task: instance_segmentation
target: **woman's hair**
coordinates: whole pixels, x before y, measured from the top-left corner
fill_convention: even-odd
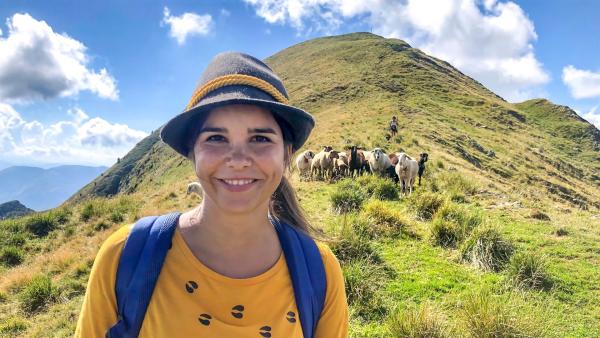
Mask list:
[[[271,113],[278,124],[283,134],[284,148],[284,173],[279,185],[273,194],[271,200],[269,207],[269,214],[276,219],[288,224],[312,236],[317,236],[321,235],[308,221],[305,216],[302,208],[299,204],[295,190],[286,176],[290,173],[292,158],[298,149],[293,149],[292,126],[276,114],[272,112]],[[192,165],[195,166],[194,150],[194,146],[199,135],[201,129],[209,114],[205,114],[196,120],[194,124],[188,129],[187,138],[188,159],[192,160]]]

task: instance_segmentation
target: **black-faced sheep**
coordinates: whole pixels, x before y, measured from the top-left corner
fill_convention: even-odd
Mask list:
[[[305,177],[309,176],[311,168],[311,163],[315,155],[313,151],[309,150],[305,150],[296,157],[296,166],[299,170],[299,174],[301,177]]]
[[[417,161],[413,159],[404,153],[399,156],[398,162],[395,168],[397,174],[401,182],[402,186],[402,194],[406,194],[408,189],[408,194],[412,193],[414,182],[418,172],[418,165]]]
[[[421,178],[424,172],[425,168],[425,162],[429,161],[428,160],[428,154],[426,153],[421,153],[420,156],[418,163],[418,177],[419,179],[418,184],[420,187],[421,183]]]

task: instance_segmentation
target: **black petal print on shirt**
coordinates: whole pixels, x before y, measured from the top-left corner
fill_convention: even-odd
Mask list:
[[[295,323],[296,321],[296,317],[295,319],[296,314],[294,312],[291,311],[287,312],[287,314],[286,319],[291,323]]]
[[[199,288],[198,287],[198,284],[194,281],[188,281],[185,286],[186,289],[188,293],[193,293],[195,289]]]
[[[232,308],[232,312],[231,313],[233,317],[240,319],[243,317],[244,306],[242,305],[237,305]]]
[[[198,319],[200,323],[206,326],[210,325],[210,321],[212,318],[213,317],[208,314],[201,314]]]
[[[271,337],[271,335],[270,330],[271,332],[271,327],[269,326],[264,326],[259,329],[260,330],[259,334],[264,337]]]

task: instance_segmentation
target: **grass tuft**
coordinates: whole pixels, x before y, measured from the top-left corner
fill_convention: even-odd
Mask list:
[[[390,331],[394,337],[419,338],[441,338],[450,336],[447,322],[443,314],[432,305],[427,303],[424,303],[419,306],[414,305],[402,310],[398,311],[391,317],[390,324]]]
[[[553,285],[553,281],[548,271],[548,262],[545,256],[535,254],[523,253],[519,253],[514,255],[511,259],[507,269],[507,273],[510,281],[518,288],[526,288],[546,291],[551,289]]]
[[[503,238],[496,228],[489,227],[477,228],[460,248],[461,256],[463,260],[480,269],[486,271],[491,271],[498,272],[508,263],[514,251],[513,246],[511,242]]]

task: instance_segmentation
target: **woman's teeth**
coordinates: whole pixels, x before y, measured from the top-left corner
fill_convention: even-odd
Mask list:
[[[243,185],[251,183],[255,180],[252,179],[248,179],[250,180],[222,180],[228,184],[233,185]]]

